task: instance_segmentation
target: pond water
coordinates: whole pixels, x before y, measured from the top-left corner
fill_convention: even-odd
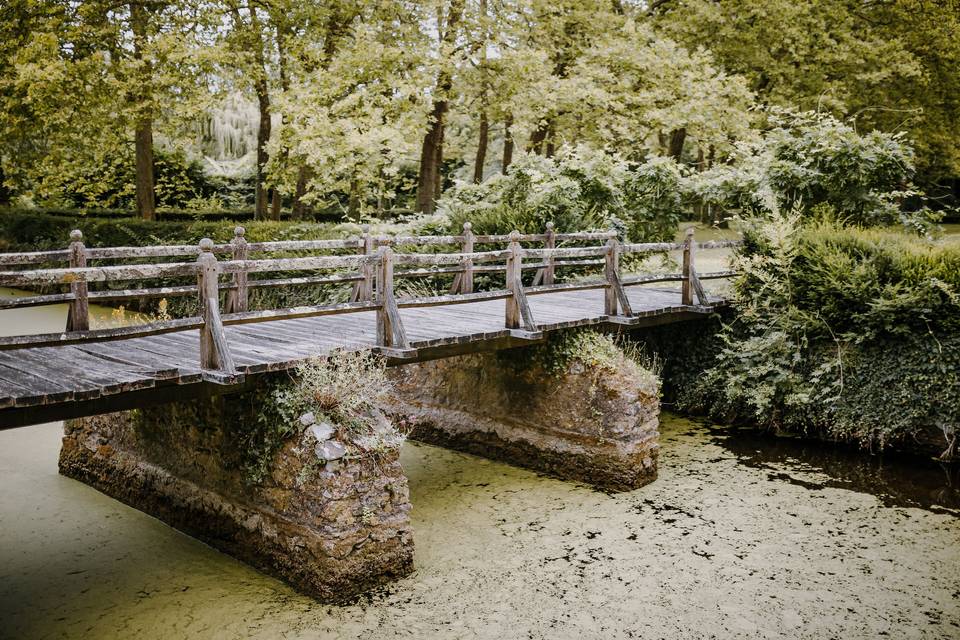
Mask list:
[[[141,513],[57,473],[60,423],[0,432],[0,638],[386,638],[737,638],[960,638],[960,499],[957,472],[928,460],[890,459],[723,428],[667,414],[663,418],[659,480],[634,492],[612,495],[468,455],[414,443],[405,444],[401,460],[410,480],[417,567],[413,575],[342,606],[322,605]],[[61,329],[64,312],[48,308],[0,314],[0,330],[7,333]]]

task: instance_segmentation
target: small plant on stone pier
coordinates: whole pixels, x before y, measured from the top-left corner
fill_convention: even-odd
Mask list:
[[[316,442],[315,446],[319,464],[325,464],[347,457],[372,456],[374,460],[381,456],[395,452],[405,439],[405,433],[398,429],[380,409],[391,389],[391,385],[386,375],[384,359],[367,352],[354,352],[336,351],[328,357],[311,359],[295,368],[292,382],[274,390],[274,400],[285,422],[310,435]]]

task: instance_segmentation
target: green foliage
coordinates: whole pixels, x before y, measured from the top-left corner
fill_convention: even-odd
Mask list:
[[[438,204],[438,212],[448,218],[455,232],[468,220],[477,234],[503,234],[516,229],[524,233],[542,233],[548,222],[553,222],[558,232],[594,229],[625,223],[632,240],[662,240],[673,236],[681,211],[681,203],[679,195],[680,169],[671,159],[657,158],[633,168],[617,157],[583,147],[561,149],[556,159],[530,154],[521,155],[511,166],[508,174],[495,176],[480,184],[460,184],[445,194]]]
[[[773,214],[798,208],[808,218],[826,211],[846,222],[862,225],[889,224],[898,221],[899,199],[909,194],[908,188],[913,172],[913,152],[901,134],[887,134],[874,131],[862,135],[852,126],[824,113],[794,113],[774,110],[770,114],[771,126],[757,142],[739,144],[734,165],[720,165],[694,177],[691,189],[706,201],[734,210]]]
[[[238,397],[246,404],[224,403],[228,415],[225,423],[232,426],[241,458],[239,462],[247,481],[252,484],[263,484],[271,472],[276,455],[285,444],[300,437],[308,426],[300,420],[304,414],[313,413],[317,423],[329,422],[335,429],[335,438],[349,446],[348,456],[378,456],[395,453],[406,437],[379,410],[392,387],[386,377],[384,360],[367,352],[350,353],[339,351],[325,358],[317,358],[301,364],[290,374],[281,374],[260,382],[256,393],[245,393]],[[255,420],[243,419],[251,415],[257,416]]]
[[[385,404],[392,389],[392,384],[387,377],[385,360],[367,351],[350,352],[336,351],[328,357],[314,359],[297,365],[293,374],[293,383],[274,392],[274,401],[285,422],[301,426],[300,417],[311,412],[318,423],[327,422],[335,426],[339,440],[354,446],[359,452],[377,455],[398,450],[405,437],[384,415],[381,409]]]
[[[177,220],[148,221],[130,217],[69,216],[40,213],[28,210],[0,211],[0,246],[9,251],[49,250],[66,248],[71,230],[80,229],[83,233],[85,242],[89,247],[140,246],[160,244],[193,244],[208,236],[218,242],[228,242],[233,236],[236,223],[230,220],[217,220],[215,216],[194,218],[179,215]],[[246,237],[250,242],[281,240],[298,240],[342,237],[348,233],[357,233],[352,229],[344,230],[336,225],[326,223],[258,221],[245,221]]]
[[[741,76],[756,94],[760,103],[807,110],[826,111],[854,121],[858,130],[907,131],[917,147],[919,167],[925,182],[960,173],[960,121],[957,117],[958,102],[952,97],[960,94],[960,41],[955,37],[960,28],[960,13],[956,2],[926,2],[919,0],[862,3],[843,0],[819,0],[815,2],[735,0],[685,0],[653,3],[652,20],[659,31],[692,48],[705,45],[725,71]]]
[[[687,180],[678,163],[669,158],[656,156],[639,165],[632,167],[622,187],[625,212],[623,219],[627,226],[627,235],[632,240],[637,241],[672,240],[672,235],[685,214],[684,199],[687,189]]]
[[[102,164],[86,163],[69,171],[60,172],[45,181],[42,193],[38,194],[38,200],[43,203],[49,197],[56,201],[61,200],[70,207],[80,208],[131,209],[135,208],[135,175],[132,148],[122,148],[101,158]],[[198,203],[208,204],[217,191],[206,177],[199,162],[188,160],[183,152],[154,149],[155,190],[157,207],[187,208]]]
[[[746,246],[736,265],[742,273],[735,285],[736,320],[724,326],[713,362],[693,390],[680,398],[685,408],[707,409],[716,416],[796,431],[817,431],[831,438],[858,441],[866,446],[907,443],[933,425],[951,434],[960,422],[960,404],[944,403],[936,398],[959,396],[957,355],[952,352],[960,336],[960,246],[938,244],[901,233],[858,229],[825,222],[801,224],[797,214],[745,225]]]
[[[539,366],[549,375],[559,377],[568,372],[574,361],[598,370],[606,369],[616,371],[626,362],[634,365],[636,374],[644,387],[659,392],[662,363],[656,355],[634,342],[590,329],[566,331],[552,334],[546,343],[522,349],[498,352],[498,356],[505,365],[523,368]]]

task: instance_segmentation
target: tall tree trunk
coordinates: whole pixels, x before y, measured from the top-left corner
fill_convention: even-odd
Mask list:
[[[489,130],[489,123],[485,107],[480,114],[478,147],[475,159],[473,178],[473,183],[480,183],[483,179],[485,162],[488,144]]]
[[[148,118],[142,118],[137,124],[135,136],[136,197],[138,214],[145,220],[156,220],[155,199],[155,188],[154,179],[152,121]]]
[[[359,185],[358,181],[355,179],[351,181],[348,202],[348,215],[355,220],[359,217],[360,211],[360,203]]]
[[[671,131],[669,139],[669,145],[668,152],[669,156],[680,162],[687,133],[685,126]]]
[[[360,3],[338,7],[336,3],[329,3],[331,11],[325,23],[325,32],[323,48],[323,57],[318,63],[319,67],[326,69],[336,53],[342,39],[348,32],[351,21],[355,18],[361,7]],[[297,180],[291,206],[291,217],[301,221],[307,214],[312,213],[312,207],[302,200],[308,192],[313,174],[313,169],[301,158],[294,158],[294,162],[300,162],[297,172]],[[281,52],[280,59],[281,85],[285,92],[289,87],[289,79],[286,73],[285,57]],[[285,46],[287,37],[294,37],[294,32],[287,23],[283,22],[285,26],[283,38],[278,31],[278,47]],[[309,72],[316,68],[312,65],[308,65],[304,71]]]
[[[281,216],[282,199],[279,190],[275,187],[270,190],[272,195],[271,202],[271,209],[270,216],[272,220],[280,220]]]
[[[262,30],[255,6],[251,0],[247,4],[250,15],[250,28],[253,35],[254,54],[257,65],[257,75],[254,86],[259,108],[259,119],[257,137],[257,154],[255,204],[255,219],[266,219],[270,196],[265,183],[265,168],[269,159],[266,147],[269,141],[271,133],[271,119],[269,89],[267,78],[267,72]]]
[[[482,77],[481,85],[478,146],[474,165],[473,182],[479,184],[483,179],[489,132],[489,125],[487,112],[488,102],[487,59],[487,42],[488,38],[487,23],[487,0],[479,0],[479,12],[482,28],[482,34],[480,65],[480,70]]]
[[[424,138],[421,149],[416,204],[417,210],[430,215],[435,209],[435,202],[441,191],[441,179],[440,172],[442,160],[442,146],[444,130],[444,120],[448,107],[447,95],[452,85],[451,75],[443,69],[438,76],[436,87],[438,98],[434,100],[429,128]],[[457,25],[462,15],[464,0],[451,0],[445,24],[440,36],[441,50],[453,42],[456,33]]]
[[[513,122],[513,117],[511,113],[507,117],[504,124],[504,139],[502,165],[502,173],[506,174],[511,163],[514,149],[514,142],[511,130]]]
[[[289,77],[287,72],[286,47],[286,41],[290,28],[286,15],[281,12],[271,11],[271,19],[275,26],[275,34],[278,58],[278,66],[280,86],[281,91],[285,94],[289,91]],[[271,216],[272,220],[279,220],[281,216],[282,204],[282,195],[275,185],[272,191]],[[286,169],[289,157],[289,152],[286,144],[281,144],[277,164],[282,170]],[[281,124],[281,135],[285,135],[287,121],[284,113]]]
[[[267,154],[267,144],[270,140],[270,96],[267,92],[267,82],[265,78],[256,82],[257,96],[257,102],[260,107],[260,122],[257,128],[257,187],[255,205],[253,216],[255,220],[262,220],[267,217],[268,191],[265,183],[267,162],[270,158]]]
[[[539,155],[543,154],[543,143],[547,136],[549,128],[549,122],[542,121],[537,127],[531,135],[530,139],[527,146],[527,151],[535,153]]]
[[[430,128],[424,138],[421,150],[416,205],[417,210],[426,214],[433,213],[436,199],[438,192],[440,167],[442,157],[443,119],[448,107],[447,100],[436,100],[433,105]]]
[[[433,174],[434,178],[434,187],[433,191],[435,200],[439,197],[442,192],[442,180],[443,147],[445,136],[445,125],[440,128],[438,144],[436,146],[436,155],[434,163],[436,169]]]
[[[5,184],[5,173],[1,164],[0,167],[0,206],[6,206],[10,204],[11,200],[11,193]]]
[[[271,129],[270,104],[265,76],[264,78],[256,82],[256,90],[259,108],[259,120],[257,136],[257,153],[255,205],[255,219],[261,220],[267,218],[268,196],[268,190],[265,184],[265,167],[269,159],[266,147],[270,137]]]
[[[306,195],[310,180],[312,176],[312,170],[305,164],[301,164],[299,168],[298,173],[291,213],[293,218],[301,221],[309,211],[310,207],[303,201],[303,196]]]
[[[133,97],[136,109],[135,140],[135,181],[137,210],[142,219],[152,220],[156,219],[153,152],[152,117],[149,101],[149,84],[152,70],[150,64],[143,59],[143,48],[147,40],[148,16],[146,8],[139,2],[133,2],[129,4],[131,29],[134,36],[134,57],[140,64],[141,77],[139,84],[140,89]]]

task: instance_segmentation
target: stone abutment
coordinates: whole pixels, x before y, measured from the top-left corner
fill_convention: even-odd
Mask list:
[[[265,395],[290,382],[288,374],[278,374],[241,393],[67,421],[59,463],[61,473],[90,485],[324,601],[337,602],[413,571],[413,536],[407,480],[400,466],[398,446],[361,450],[340,441],[337,431],[307,419],[291,428],[289,420],[264,409]],[[396,421],[413,425],[412,438],[537,470],[564,479],[585,482],[605,490],[630,490],[656,479],[659,403],[656,379],[630,361],[593,363],[575,359],[553,372],[535,358],[525,357],[522,350],[464,356],[391,368],[394,390],[384,410]]]

